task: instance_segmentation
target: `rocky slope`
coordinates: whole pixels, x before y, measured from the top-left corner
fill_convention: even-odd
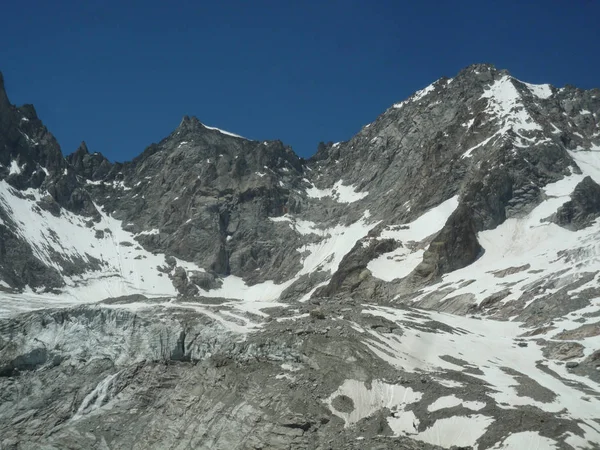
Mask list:
[[[600,291],[598,287],[600,215],[600,91],[527,84],[490,65],[473,65],[451,79],[445,77],[390,108],[348,142],[321,144],[314,158],[303,160],[280,141],[253,141],[206,125],[186,116],[175,131],[128,163],[112,163],[83,144],[67,158],[30,105],[11,106],[0,75],[0,318],[0,448],[340,448],[597,448],[600,436]]]

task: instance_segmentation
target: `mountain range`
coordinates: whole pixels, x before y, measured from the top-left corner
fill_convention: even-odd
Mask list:
[[[0,449],[282,448],[301,449],[357,448],[600,449],[600,90],[528,84],[489,64],[474,64],[394,104],[347,142],[321,143],[314,157],[303,159],[280,140],[255,141],[203,124],[187,115],[170,135],[151,145],[130,162],[112,162],[83,144],[67,157],[31,105],[11,105],[0,73]]]

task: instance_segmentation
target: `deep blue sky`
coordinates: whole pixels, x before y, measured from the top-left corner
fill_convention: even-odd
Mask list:
[[[140,153],[146,146],[168,135],[179,123],[183,115],[196,115],[201,122],[256,139],[281,139],[303,157],[313,154],[319,141],[345,141],[390,106],[443,75],[452,76],[472,62],[490,62],[523,80],[536,83],[573,84],[583,88],[600,87],[600,60],[598,55],[600,0],[461,1],[339,0],[272,1],[260,0],[210,2],[181,0],[173,2],[150,0],[142,2],[26,1],[4,1],[1,8],[0,65],[13,104],[33,103],[43,121],[57,137],[65,153],[72,153],[83,139],[93,151],[101,151],[112,160],[127,160]]]

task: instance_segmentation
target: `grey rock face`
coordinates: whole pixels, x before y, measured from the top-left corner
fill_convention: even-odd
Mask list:
[[[432,378],[393,367],[374,355],[365,336],[378,340],[413,332],[441,334],[450,339],[465,332],[435,321],[401,323],[361,311],[365,306],[331,302],[318,308],[320,313],[290,321],[276,312],[260,332],[243,336],[227,330],[223,323],[187,308],[165,309],[159,306],[135,313],[114,308],[145,300],[136,297],[110,300],[110,307],[81,307],[70,310],[36,312],[0,322],[0,427],[5,448],[168,448],[182,446],[219,449],[238,448],[381,448],[430,449],[445,448],[424,441],[416,435],[439,420],[458,415],[475,413],[467,408],[481,408],[478,413],[494,423],[476,440],[487,449],[514,432],[533,430],[560,442],[566,432],[582,434],[576,422],[545,411],[542,405],[551,403],[556,395],[536,383],[530,376],[509,368],[501,369],[517,380],[517,393],[539,405],[507,409],[494,399],[495,391],[472,381],[479,370],[466,361],[445,355],[458,369],[439,372]],[[405,413],[413,417],[415,428],[403,435],[394,435],[391,425]],[[433,406],[440,397],[447,399],[451,393],[465,399],[465,406],[437,409]],[[359,399],[370,392],[379,394],[376,414],[365,413]],[[337,390],[351,379],[355,389],[364,389],[364,394]],[[468,388],[449,388],[445,379],[457,384],[472,383]],[[402,399],[388,397],[394,390],[404,393]],[[355,424],[348,428],[344,418],[351,417]],[[346,319],[336,318],[342,308]],[[411,401],[412,394],[422,399],[417,402]]]

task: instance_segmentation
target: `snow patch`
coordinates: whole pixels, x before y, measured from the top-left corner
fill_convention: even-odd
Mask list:
[[[403,225],[398,225],[384,229],[380,235],[382,239],[394,239],[401,243],[401,247],[391,252],[385,253],[370,261],[367,266],[374,277],[387,281],[404,277],[411,273],[422,260],[425,248],[420,248],[414,244],[419,242],[441,230],[450,216],[458,206],[460,197],[454,196],[423,214],[413,222]]]
[[[479,410],[485,407],[486,403],[475,401],[465,401],[453,395],[438,398],[435,402],[428,406],[428,411],[432,412],[446,408],[450,408],[462,405],[466,408],[474,410]]]
[[[411,101],[414,102],[418,101],[422,99],[427,95],[435,90],[435,88],[434,83],[421,90],[418,91],[412,96]]]
[[[16,160],[12,160],[11,163],[9,170],[9,175],[13,175],[13,174],[17,175],[22,173],[22,169],[19,165]]]
[[[365,383],[357,380],[348,379],[334,392],[324,401],[330,409],[332,413],[343,419],[347,428],[362,419],[368,417],[377,411],[383,408],[387,408],[396,414],[400,415],[404,413],[405,407],[420,400],[422,396],[420,392],[414,391],[409,387],[405,387],[401,385],[393,385],[385,383],[379,380],[372,380],[370,390]],[[354,407],[352,412],[346,412],[338,411],[334,406],[334,399],[339,396],[345,396],[351,399]],[[411,420],[410,429],[414,431]]]
[[[532,94],[540,99],[546,99],[552,96],[552,90],[551,85],[547,84],[543,84],[537,85],[524,82],[518,80],[525,85]]]
[[[489,110],[499,118],[503,120],[503,125],[511,125],[515,131],[524,130],[528,131],[537,130],[542,130],[541,126],[534,121],[529,115],[522,104],[520,94],[514,85],[510,76],[504,76],[492,84],[489,89],[485,91],[481,98],[489,98]]]
[[[539,435],[539,433],[531,431],[525,431],[511,434],[503,441],[500,443],[495,445],[492,449],[507,450],[520,450],[527,449],[550,450],[558,448],[555,440]],[[575,447],[579,449],[583,447]]]
[[[447,418],[439,419],[430,427],[424,431],[413,436],[411,438],[434,445],[439,445],[448,448],[452,446],[466,447],[475,446],[477,441],[485,432],[489,425],[493,423],[494,418],[482,415],[471,415],[469,416],[455,416]],[[533,447],[520,447],[523,449]]]
[[[312,185],[306,191],[308,197],[313,198],[331,197],[336,201],[340,203],[352,203],[365,198],[368,194],[368,192],[356,192],[356,188],[352,185],[344,186],[342,180],[340,180],[335,183],[333,187],[328,189],[319,189]]]

